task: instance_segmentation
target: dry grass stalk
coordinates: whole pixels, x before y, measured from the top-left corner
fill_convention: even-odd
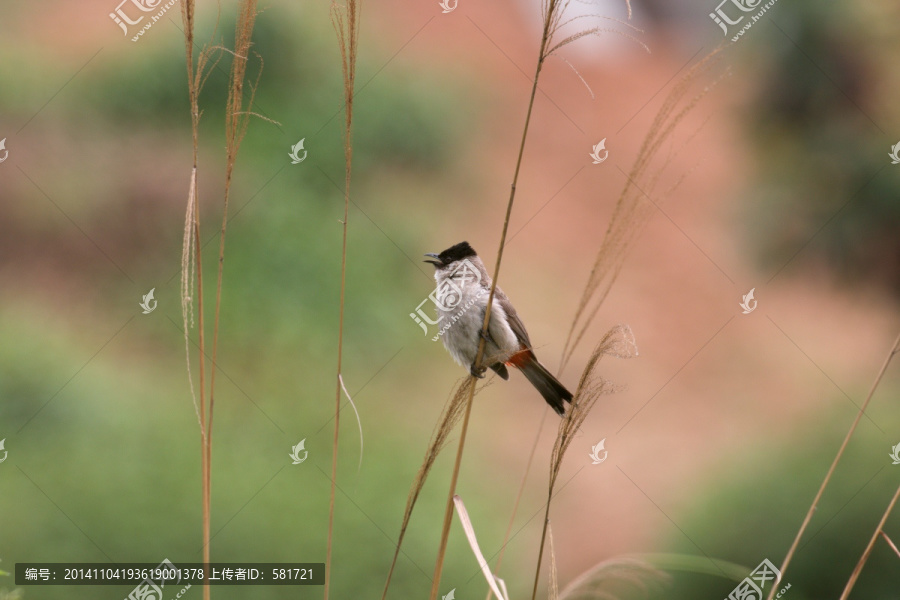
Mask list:
[[[880,532],[881,535],[892,549],[896,555],[900,558],[900,550],[894,543],[888,535],[882,530]]]
[[[255,0],[241,0],[235,30],[235,44],[226,105],[226,170],[222,222],[221,227],[213,333],[212,364],[210,379],[210,398],[209,425],[211,429],[214,400],[215,369],[217,352],[222,280],[223,276],[226,230],[228,219],[228,207],[234,167],[239,149],[245,135],[251,113],[242,111],[245,80],[249,53],[252,43],[252,33],[257,13]],[[256,89],[254,84],[250,90],[249,104],[252,105]]]
[[[206,457],[206,497],[209,504],[211,489],[211,445],[212,441],[215,381],[217,357],[226,232],[228,217],[228,206],[235,161],[249,121],[250,114],[241,112],[247,63],[256,14],[256,0],[241,0],[235,30],[235,45],[226,110],[226,170],[217,275],[211,364],[205,453]],[[204,550],[204,562],[208,561],[209,553],[208,522]],[[255,85],[251,89],[249,104],[252,104],[255,93]],[[204,585],[206,599],[208,596],[209,585]],[[197,253],[199,262],[199,246]],[[200,305],[199,312],[204,309]]]
[[[820,500],[850,440],[866,410],[892,359],[900,350],[900,335],[898,335],[871,387],[867,396],[845,437],[805,517],[798,532],[791,545],[780,568],[781,576],[769,593],[766,600],[772,600],[778,587],[777,583],[782,580],[803,535],[817,508]]]
[[[350,141],[352,130],[353,105],[355,84],[359,27],[359,0],[347,0],[346,4],[342,7],[336,4],[332,4],[332,21],[338,37],[344,83],[345,113],[345,163],[350,165],[352,157],[352,145]]]
[[[679,81],[668,95],[650,127],[620,196],[576,311],[562,355],[560,371],[565,367],[606,298],[621,269],[625,256],[652,214],[655,205],[641,202],[641,197],[653,190],[661,175],[672,159],[671,155],[652,173],[650,167],[663,143],[672,136],[677,126],[708,91],[708,87],[685,102],[685,98],[695,80],[710,69],[717,50],[694,65]],[[536,597],[553,493],[562,462],[571,441],[598,398],[616,389],[593,372],[600,358],[607,354],[623,357],[635,356],[637,352],[632,332],[625,326],[618,326],[607,333],[592,353],[580,380],[570,412],[560,424],[556,441],[553,448],[544,523],[535,573],[532,598]]]
[[[650,167],[660,148],[672,135],[678,125],[709,90],[709,86],[685,102],[685,98],[693,82],[712,67],[719,50],[709,54],[693,66],[671,90],[654,120],[644,141],[618,201],[572,322],[562,354],[560,373],[568,362],[608,294],[620,270],[628,251],[651,216],[654,205],[640,202],[642,197],[654,189],[661,175],[674,157],[673,153],[658,167],[651,172]],[[546,526],[548,522],[550,502],[561,462],[573,434],[587,415],[593,402],[578,411],[573,410],[561,424],[551,460],[551,473],[545,517],[545,526],[540,546],[533,593],[536,598],[542,554],[546,539]],[[545,4],[548,11],[545,23],[549,23],[552,31],[559,29],[560,9],[564,10],[566,3],[555,4]],[[594,354],[583,372],[582,383],[598,357]],[[568,43],[584,36],[571,36],[563,42]],[[551,51],[565,44],[556,44]],[[629,332],[628,336],[633,346],[633,338]]]
[[[249,114],[241,111],[247,60],[256,13],[256,1],[246,0],[241,2],[236,26],[234,58],[226,108],[226,174],[213,333],[212,355],[208,393],[206,387],[206,344],[204,320],[202,264],[200,246],[200,219],[197,177],[199,146],[199,122],[202,113],[199,108],[199,96],[205,82],[218,60],[212,61],[213,52],[219,47],[206,47],[198,55],[194,65],[195,0],[182,0],[182,17],[185,35],[185,50],[191,118],[193,161],[185,218],[182,255],[181,301],[188,377],[193,401],[201,432],[201,458],[203,541],[203,562],[210,562],[211,446],[217,349],[228,200],[236,157],[247,126]],[[197,294],[199,393],[195,393],[190,366],[189,330],[193,326],[195,277]],[[206,600],[210,597],[210,588],[206,580],[203,593]],[[252,88],[250,103],[256,88]]]
[[[434,430],[422,463],[413,482],[408,496],[396,547],[383,592],[382,600],[386,598],[412,512],[430,471],[440,452],[446,445],[450,434],[462,418],[470,390],[475,385],[475,379],[466,376],[457,386],[450,398],[445,405],[437,425]],[[476,395],[490,383],[486,383],[474,391]]]
[[[696,63],[676,84],[668,95],[652,123],[616,204],[612,217],[579,302],[563,349],[560,371],[566,366],[606,298],[620,271],[626,255],[655,210],[654,204],[641,201],[643,196],[650,194],[673,157],[669,157],[662,165],[651,172],[650,168],[658,152],[666,141],[670,139],[678,125],[708,91],[708,87],[685,102],[685,98],[695,80],[712,67],[719,51],[714,51]]]
[[[197,169],[195,165],[192,169],[184,224],[181,269],[181,304],[186,357],[186,365],[192,400],[201,430],[202,440],[205,440],[205,433],[204,420],[201,416],[196,393],[194,387],[190,363],[189,338],[189,330],[194,326],[194,315],[192,298],[194,293],[195,275],[194,261],[195,257],[194,245],[196,237],[195,230],[199,225],[196,203],[196,185]],[[204,384],[201,377],[201,391]],[[201,269],[198,263],[197,272]],[[201,361],[201,374],[203,365]]]
[[[336,484],[339,438],[341,392],[343,387],[342,368],[343,326],[344,315],[347,245],[347,234],[352,166],[352,126],[359,25],[358,19],[359,9],[358,0],[347,0],[343,7],[333,3],[331,10],[333,24],[338,38],[344,84],[345,114],[344,144],[345,164],[344,210],[342,224],[342,252],[341,263],[337,362],[336,371],[335,410],[328,528],[326,549],[324,599],[328,600],[330,588]],[[362,457],[362,432],[360,424],[361,447],[360,466]],[[353,403],[348,392],[347,397]]]
[[[548,521],[547,527],[547,531],[549,539],[550,567],[548,600],[558,600],[559,596],[558,581],[558,573],[556,556],[553,536],[552,531],[552,527]]]
[[[199,236],[199,203],[197,185],[197,176],[199,145],[199,96],[204,83],[210,72],[210,50],[205,49],[198,55],[196,67],[193,58],[195,1],[185,0],[181,3],[185,38],[185,50],[191,118],[193,163],[185,219],[182,255],[181,300],[187,371],[192,398],[201,433],[201,488],[203,561],[209,563],[210,517],[210,475],[205,394],[205,341],[204,328],[202,270]],[[199,376],[199,407],[190,367],[190,347],[189,332],[193,324],[193,292],[195,275],[197,284],[199,350],[198,354]],[[208,582],[204,587],[204,599],[208,600],[210,593]]]
[[[625,557],[602,562],[585,572],[570,583],[559,596],[559,600],[581,600],[614,599],[620,597],[623,587],[647,594],[658,589],[671,578],[666,573],[637,558]]]
[[[364,440],[360,417],[356,406],[344,383],[342,375],[339,372],[338,377],[339,386],[342,390],[355,414],[358,426],[360,442],[360,454],[358,466],[358,473],[361,469],[361,463],[363,458],[364,444]]]
[[[450,483],[450,495],[444,517],[442,532],[435,568],[430,595],[430,600],[437,599],[443,565],[453,512],[453,501],[460,468],[473,401],[474,387],[470,387],[471,392],[466,397],[465,407],[459,443]],[[483,353],[484,343],[482,338],[474,364],[479,364]],[[486,312],[490,313],[490,295]],[[470,374],[469,379],[475,380]]]
[[[567,415],[560,421],[557,437],[551,455],[549,485],[537,565],[535,571],[532,600],[536,599],[543,551],[548,533],[550,508],[556,481],[561,470],[563,459],[572,441],[598,399],[602,396],[616,392],[619,388],[606,380],[600,375],[597,368],[600,361],[605,355],[620,358],[630,358],[638,355],[633,335],[628,325],[617,325],[609,330],[593,350],[583,371]]]
[[[649,48],[642,42],[633,36],[611,28],[593,27],[571,35],[547,49],[554,37],[564,26],[579,20],[589,18],[597,18],[611,20],[635,31],[639,31],[627,22],[599,15],[581,15],[562,21],[563,16],[569,4],[568,0],[553,3],[544,0],[542,7],[545,16],[544,25],[545,25],[541,51],[539,55],[539,65],[561,48],[586,36],[595,35],[605,32],[617,33],[636,42],[649,52]],[[542,418],[531,452],[514,505],[513,511],[495,568],[499,570],[515,516],[524,488],[543,425],[545,420]],[[593,100],[594,96],[593,91],[575,67],[565,57],[559,57],[568,65],[587,88]],[[628,12],[628,20],[632,15],[630,1],[625,1]],[[485,600],[490,600],[493,592],[489,590]],[[561,365],[558,375],[563,370]]]
[[[511,213],[514,203],[519,175],[539,81],[544,61],[558,49],[575,40],[567,39],[551,48],[553,36],[560,28],[562,15],[570,0],[544,0],[542,6],[544,18],[537,62],[516,162],[494,270],[492,282],[488,296],[482,328],[482,333],[474,363],[479,366],[483,358],[485,339],[489,326],[493,299],[499,277]],[[436,600],[438,593],[445,554],[453,512],[453,499],[464,447],[475,386],[472,386],[468,395],[455,466],[453,470],[440,543],[432,583],[430,600]]]
[[[480,569],[488,584],[490,589],[502,600],[509,600],[509,595],[504,581],[492,573],[477,541],[477,538],[470,518],[463,502],[460,496],[456,495],[453,498],[457,513],[467,539],[479,565]]]
[[[653,203],[640,202],[642,198],[652,192],[662,174],[675,156],[671,153],[659,166],[651,171],[651,166],[663,144],[672,137],[677,127],[710,89],[710,85],[685,101],[693,82],[711,69],[718,54],[717,49],[699,61],[679,80],[668,94],[650,127],[618,200],[580,300],[563,350],[560,368],[560,373],[571,358],[606,298],[621,269],[625,257],[651,216],[655,207]],[[635,346],[630,329],[626,335],[621,327],[610,330],[595,350],[583,372],[571,411],[561,424],[551,458],[551,468],[544,524],[535,574],[532,599],[536,598],[553,490],[564,456],[572,437],[586,417],[598,396],[615,390],[604,383],[599,384],[586,381],[600,357],[596,351],[609,341],[609,336],[618,330],[629,342],[625,345]],[[582,387],[587,384],[592,389],[583,394]],[[637,355],[634,347],[634,355],[627,351],[622,356]],[[578,401],[582,394],[588,402]]]
[[[873,549],[876,541],[883,532],[883,528],[896,503],[900,497],[900,485],[896,491],[883,514],[881,519],[866,548],[853,571],[839,599],[840,600],[846,600],[855,584]],[[896,553],[897,548],[891,543],[892,547]]]
[[[505,534],[498,555],[494,570],[498,573],[501,567],[507,546],[510,537],[522,496],[523,496],[530,469],[536,452],[539,439],[547,417],[550,411],[545,410],[535,436],[516,497]],[[489,588],[487,595],[486,600],[491,600],[493,593]]]

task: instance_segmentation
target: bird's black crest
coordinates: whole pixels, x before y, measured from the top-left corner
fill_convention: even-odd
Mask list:
[[[458,260],[474,256],[476,256],[475,250],[470,246],[468,242],[463,241],[441,252],[438,258],[445,265],[447,265]]]

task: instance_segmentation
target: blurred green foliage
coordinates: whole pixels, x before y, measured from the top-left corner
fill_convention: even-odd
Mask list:
[[[765,448],[751,440],[736,440],[733,455],[726,456],[719,471],[711,473],[688,514],[674,517],[686,534],[672,541],[672,551],[697,554],[699,547],[707,557],[735,562],[752,569],[766,558],[779,567],[853,419],[852,405],[841,406],[816,420],[816,427],[792,434]],[[896,416],[881,414],[877,419],[885,431],[865,416],[848,446],[787,571],[781,586],[791,585],[788,598],[838,598],[900,481],[900,467],[891,465],[890,452],[894,441],[887,432],[896,431],[900,425]],[[873,600],[892,600],[900,586],[898,558],[883,540],[878,540],[851,597]],[[667,598],[726,597],[736,583],[719,577],[690,577],[680,593],[674,593]],[[895,531],[900,515],[894,513],[885,528],[889,532]],[[882,400],[896,395],[896,390],[881,389],[877,396]],[[838,397],[834,402],[843,403],[847,399]]]
[[[878,36],[880,18],[896,24],[890,2],[875,2],[865,8],[848,1],[823,3],[809,0],[776,3],[764,27],[756,27],[736,47],[745,61],[742,70],[756,80],[745,125],[756,163],[746,191],[746,227],[751,243],[768,269],[779,270],[800,251],[805,264],[823,265],[839,278],[854,284],[864,281],[900,293],[900,201],[900,181],[888,156],[892,146],[900,141],[900,132],[890,127],[898,121],[896,92],[900,87],[900,75],[887,58],[900,50],[895,36]]]
[[[839,405],[818,419],[814,428],[783,435],[779,441],[735,440],[732,452],[722,456],[720,465],[693,485],[687,510],[668,514],[677,528],[665,545],[668,554],[636,556],[659,571],[639,574],[616,597],[625,600],[692,600],[698,598],[727,599],[738,583],[766,559],[779,568],[855,415],[843,397],[834,399]],[[839,597],[900,482],[900,467],[893,465],[889,455],[895,442],[888,432],[900,429],[900,419],[873,405],[868,416],[875,414],[883,429],[864,416],[833,476],[778,588],[784,599],[803,600]],[[850,597],[871,600],[894,600],[900,585],[898,557],[883,539],[878,539]],[[884,528],[895,540],[900,516],[894,511]],[[896,390],[879,389],[880,400],[896,396]]]

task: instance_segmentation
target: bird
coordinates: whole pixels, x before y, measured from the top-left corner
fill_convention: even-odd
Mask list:
[[[425,253],[429,259],[424,261],[435,266],[436,289],[433,298],[437,306],[439,322],[443,321],[439,334],[451,357],[474,377],[483,378],[486,367],[490,368],[505,381],[509,379],[508,366],[517,367],[559,416],[565,416],[566,402],[571,403],[573,396],[537,359],[524,324],[507,296],[500,287],[496,287],[491,309],[489,327],[486,334],[482,334],[484,317],[492,281],[482,261],[469,243],[464,240],[439,253]],[[481,365],[474,364],[481,337],[484,336],[485,344]]]

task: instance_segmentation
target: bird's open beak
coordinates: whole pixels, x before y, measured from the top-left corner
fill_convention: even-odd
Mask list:
[[[439,254],[433,253],[425,253],[424,255],[437,260],[426,260],[422,262],[424,262],[432,264],[436,267],[440,267],[444,265],[439,259]]]

